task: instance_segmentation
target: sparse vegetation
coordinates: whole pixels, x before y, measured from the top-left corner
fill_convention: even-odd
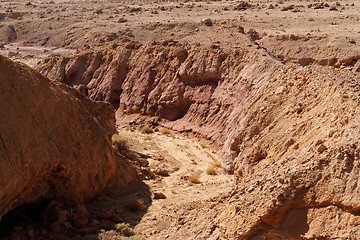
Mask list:
[[[127,140],[126,139],[122,137],[117,134],[116,134],[112,136],[112,145],[115,150],[119,151],[123,150],[128,151],[129,149],[127,142]]]
[[[216,169],[212,166],[210,168],[209,166],[206,170],[206,174],[211,175],[217,175],[217,173]]]
[[[160,131],[161,134],[166,135],[170,135],[171,133],[169,129],[167,128],[161,128]]]
[[[147,125],[143,125],[145,126],[141,126],[139,129],[140,132],[144,134],[149,134],[154,132],[152,128]]]
[[[188,181],[191,183],[195,184],[199,184],[200,182],[199,177],[200,179],[200,175],[196,173],[191,174],[188,178]]]
[[[204,144],[202,143],[201,142],[200,147],[204,149],[208,147]]]
[[[127,202],[126,206],[130,211],[136,212],[141,211],[145,208],[145,204],[143,199],[139,198],[135,198],[137,199],[133,199]]]
[[[221,168],[222,167],[222,163],[220,161],[216,160],[212,163],[213,167],[217,168]]]
[[[130,126],[129,125],[126,129],[127,131],[134,132],[136,129],[134,127]]]
[[[115,226],[116,232],[118,232],[120,235],[128,237],[135,235],[135,234],[133,230],[128,223],[120,223]]]

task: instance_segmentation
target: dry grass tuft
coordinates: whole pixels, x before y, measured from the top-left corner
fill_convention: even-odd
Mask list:
[[[188,181],[191,183],[195,184],[199,184],[200,182],[199,177],[200,179],[200,175],[196,173],[191,174],[188,178]]]
[[[135,198],[137,199],[133,199],[127,202],[126,206],[129,210],[133,212],[137,212],[141,211],[145,209],[145,204],[144,200],[140,198]]]
[[[114,149],[119,151],[123,150],[128,151],[129,149],[127,142],[127,140],[126,139],[122,137],[117,134],[116,134],[112,136],[112,145]]]
[[[144,134],[149,134],[154,132],[152,128],[147,125],[143,126],[142,125],[139,129],[140,132]]]
[[[217,173],[216,169],[212,166],[206,169],[206,174],[211,175],[217,175]]]

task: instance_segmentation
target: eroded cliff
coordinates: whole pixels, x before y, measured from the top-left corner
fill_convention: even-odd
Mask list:
[[[127,114],[138,113],[149,116],[156,116],[159,124],[209,140],[227,163],[227,170],[235,175],[238,184],[233,193],[211,210],[206,210],[194,218],[190,228],[180,228],[174,233],[168,233],[174,237],[181,233],[194,234],[199,228],[195,225],[200,221],[211,227],[211,231],[203,231],[203,238],[220,236],[230,239],[272,239],[279,236],[287,239],[340,238],[358,235],[358,204],[359,192],[357,175],[359,170],[358,160],[359,156],[358,135],[360,131],[358,105],[359,76],[351,71],[313,65],[306,67],[283,62],[244,36],[244,46],[230,51],[217,48],[208,48],[170,41],[154,44],[124,46],[113,50],[97,50],[85,52],[74,58],[53,57],[41,64],[38,69],[51,78],[76,87],[92,98],[110,101],[118,110],[119,119]]]
[[[54,83],[45,78],[37,72],[22,64],[16,63],[0,55],[0,100],[1,104],[0,123],[0,217],[15,207],[42,199],[51,200],[55,199],[59,202],[73,204],[79,204],[91,199],[102,191],[115,174],[122,175],[122,180],[117,184],[124,187],[137,178],[133,173],[127,163],[122,163],[122,168],[118,168],[112,145],[111,137],[115,131],[114,109],[108,104],[103,102],[93,102],[67,86]]]

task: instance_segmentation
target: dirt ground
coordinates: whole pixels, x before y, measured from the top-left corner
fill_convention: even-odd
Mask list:
[[[233,49],[242,45],[237,36],[244,31],[250,34],[258,44],[276,56],[284,56],[291,54],[289,58],[327,56],[342,56],[351,53],[359,54],[359,45],[355,43],[360,30],[359,23],[359,4],[355,1],[328,1],[324,3],[316,1],[279,1],[259,0],[246,2],[234,1],[122,1],[94,1],[90,4],[86,1],[2,1],[0,12],[4,13],[3,20],[0,20],[0,42],[4,46],[1,53],[34,66],[38,60],[52,53],[59,54],[67,54],[73,52],[67,49],[78,50],[95,46],[105,46],[125,41],[138,41],[142,43],[154,41],[160,42],[171,39],[178,41],[184,41],[206,46],[216,45],[226,49]]]

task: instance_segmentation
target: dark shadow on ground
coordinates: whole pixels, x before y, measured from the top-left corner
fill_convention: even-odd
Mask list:
[[[84,205],[68,205],[62,204],[60,199],[42,199],[33,203],[25,204],[14,209],[4,216],[0,224],[0,240],[52,239],[56,240],[73,239],[99,239],[99,234],[104,230],[111,231],[112,229],[116,233],[118,224],[129,224],[132,228],[139,223],[149,207],[152,203],[150,188],[142,181],[138,170],[140,166],[134,166],[134,162],[141,162],[141,160],[150,157],[144,154],[136,153],[132,153],[132,155],[137,154],[141,158],[129,159],[120,153],[116,155],[117,170],[115,175],[107,188],[97,197]]]

